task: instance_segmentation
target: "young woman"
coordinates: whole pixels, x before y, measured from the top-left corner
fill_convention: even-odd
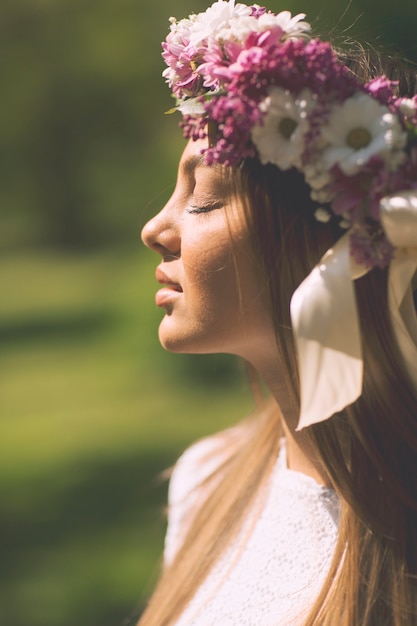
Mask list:
[[[393,66],[387,69],[393,82],[381,74],[380,62],[359,51],[338,54],[328,43],[312,38],[304,15],[274,14],[263,8],[219,0],[203,13],[172,24],[162,53],[168,66],[164,74],[175,95],[188,142],[180,162],[176,189],[166,206],[143,228],[143,242],[162,257],[155,276],[161,287],[155,300],[165,313],[159,329],[160,343],[170,351],[200,353],[227,352],[244,358],[269,387],[270,395],[250,418],[234,428],[193,445],[179,460],[171,478],[169,515],[164,571],[140,625],[250,626],[417,626],[417,330],[412,285],[417,266],[417,98],[413,96],[416,79]]]

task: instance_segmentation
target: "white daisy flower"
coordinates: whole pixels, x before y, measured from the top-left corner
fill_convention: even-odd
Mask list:
[[[217,41],[221,41],[234,40],[244,44],[250,34],[254,32],[261,33],[280,27],[284,33],[283,39],[305,37],[307,32],[311,30],[311,26],[306,22],[302,21],[306,14],[300,14],[293,17],[289,11],[283,11],[276,15],[272,13],[264,13],[258,18],[248,15],[240,15],[228,21],[224,27],[218,29],[214,36]]]
[[[252,140],[258,150],[260,159],[263,164],[273,163],[283,170],[301,166],[301,156],[305,147],[304,138],[309,128],[308,115],[314,106],[314,102],[311,92],[307,89],[303,90],[297,97],[293,97],[290,92],[277,87],[272,87],[267,97],[260,105],[260,109],[266,114],[261,125],[256,125],[252,130]]]
[[[328,170],[317,167],[313,165],[308,165],[303,170],[305,177],[306,181],[312,189],[319,190],[324,188],[328,186],[332,181],[332,177]]]
[[[322,207],[318,207],[320,208],[317,208],[314,214],[315,219],[320,222],[325,223],[329,222],[331,218],[331,213],[326,209]]]
[[[413,99],[407,98],[403,98],[400,103],[400,110],[404,115],[409,116],[413,116],[417,111],[417,102]]]
[[[322,203],[328,203],[332,201],[334,197],[334,193],[328,189],[323,189],[317,190],[311,189],[310,194],[311,199],[317,202]]]
[[[215,39],[220,42],[228,41],[232,40],[244,44],[251,32],[256,31],[257,23],[258,20],[252,16],[242,16],[237,19],[232,20],[223,28],[219,29],[215,35]]]
[[[390,154],[405,146],[406,135],[401,126],[397,117],[391,113],[387,107],[381,104],[367,94],[359,93],[346,100],[342,105],[335,106],[330,115],[328,122],[322,129],[322,137],[327,143],[328,147],[323,151],[322,160],[325,167],[331,169],[336,163],[344,173],[349,176],[354,174],[375,155],[381,155],[389,161]]]
[[[342,219],[339,223],[340,228],[347,230],[351,228],[352,226],[352,221],[347,219]]]
[[[388,168],[391,172],[397,171],[400,166],[407,161],[407,153],[403,150],[397,150],[390,153],[389,159],[387,164]]]
[[[189,16],[189,18],[184,18],[179,21],[174,17],[169,17],[170,25],[170,33],[168,36],[169,43],[172,44],[183,45],[183,39],[189,37],[192,28],[198,16],[194,14]]]
[[[229,39],[231,33],[239,18],[251,15],[251,9],[249,6],[239,3],[235,5],[235,0],[223,1],[225,0],[218,0],[204,12],[197,15],[192,27],[190,35],[190,42],[197,47],[204,41],[210,37],[224,40]],[[252,18],[255,22],[257,18]]]
[[[286,33],[288,37],[296,38],[301,37],[311,30],[311,26],[308,22],[302,21],[306,16],[306,15],[302,13],[294,16],[288,11],[283,11],[275,15],[272,13],[265,13],[258,18],[256,28],[256,32],[263,32],[279,26]]]
[[[333,199],[334,195],[330,188],[333,178],[327,169],[325,169],[322,163],[316,158],[302,168],[303,173],[306,181],[311,188],[310,195],[312,199],[318,202],[323,203],[329,202]]]

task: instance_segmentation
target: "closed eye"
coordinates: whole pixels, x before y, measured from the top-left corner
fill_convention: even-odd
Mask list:
[[[222,203],[218,202],[213,204],[200,206],[190,204],[188,209],[186,210],[190,214],[194,214],[207,213],[214,210],[219,209],[223,207]]]

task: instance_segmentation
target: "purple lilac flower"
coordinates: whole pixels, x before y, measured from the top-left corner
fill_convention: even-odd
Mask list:
[[[199,139],[205,139],[207,136],[207,132],[206,128],[207,124],[207,119],[202,116],[195,117],[190,115],[184,115],[180,123],[180,127],[183,131],[184,138],[191,139],[195,141]]]
[[[342,172],[338,166],[333,167],[331,171],[334,182],[331,184],[330,189],[334,197],[331,204],[333,212],[337,215],[344,215],[347,211],[352,221],[369,217],[375,219],[379,219],[379,201],[382,196],[377,199],[378,209],[374,203],[369,203],[373,182],[380,172],[384,167],[384,163],[380,157],[373,157],[358,173],[348,176]]]
[[[308,88],[325,102],[330,97],[337,100],[342,101],[360,89],[364,89],[357,79],[342,65],[338,61],[330,45],[317,40],[306,42],[302,40],[291,40],[277,44],[275,34],[271,32],[261,34],[255,33],[249,37],[246,46],[234,64],[229,67],[228,76],[231,82],[228,88],[235,93],[243,93],[249,97],[258,99],[264,96],[268,87],[273,84],[289,90],[293,93],[298,93],[304,88]]]
[[[389,264],[393,257],[394,252],[394,248],[386,237],[381,225],[376,222],[365,222],[363,223],[356,223],[353,231],[350,236],[350,251],[352,256],[358,264],[360,264],[367,268],[371,269],[375,267],[384,268]]]
[[[352,218],[359,213],[363,204],[367,197],[367,188],[369,188],[369,181],[367,176],[360,173],[351,177],[341,176],[335,183],[331,185],[331,192],[335,194],[331,204],[332,210],[336,215],[344,215],[348,214]]]
[[[227,95],[215,97],[206,104],[206,111],[209,120],[217,124],[219,138],[215,146],[209,148],[205,151],[207,164],[215,162],[227,165],[236,165],[244,159],[255,155],[255,148],[252,143],[250,133],[252,126],[259,121],[261,114],[256,102],[240,96]]]

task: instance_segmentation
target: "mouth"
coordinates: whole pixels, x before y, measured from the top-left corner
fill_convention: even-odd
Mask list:
[[[180,293],[184,292],[180,284],[174,281],[169,277],[158,267],[155,274],[156,279],[164,288],[169,289],[176,292]]]
[[[181,285],[173,280],[162,271],[160,267],[157,267],[155,275],[156,279],[162,286],[155,295],[156,306],[166,308],[167,312],[171,311],[174,302],[183,292]]]

